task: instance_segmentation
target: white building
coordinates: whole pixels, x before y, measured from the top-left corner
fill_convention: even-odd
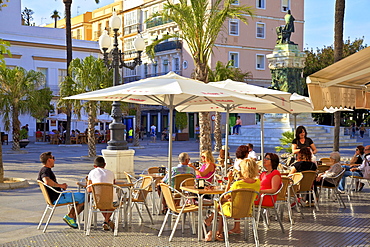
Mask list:
[[[3,8],[0,15],[0,36],[4,41],[9,41],[11,45],[10,50],[12,54],[12,58],[6,57],[5,60],[7,67],[12,67],[19,66],[29,70],[39,71],[45,74],[45,86],[50,87],[54,96],[53,103],[57,110],[56,103],[59,93],[59,83],[63,80],[67,73],[66,66],[66,52],[65,29],[59,29],[30,26],[25,26],[21,24],[21,0],[12,0],[7,3],[8,7]],[[100,52],[98,43],[94,41],[76,40],[72,40],[73,50],[73,58],[83,58],[92,55],[97,57]],[[41,127],[37,125],[37,120],[29,115],[20,115],[21,126],[29,123],[29,135],[31,139],[37,129]],[[72,124],[72,127],[83,130],[88,126],[81,122]],[[59,124],[58,121],[48,121],[49,129],[57,129]],[[4,132],[2,120],[0,117],[0,131]],[[11,133],[8,133],[11,141]],[[55,110],[55,114],[59,113]]]

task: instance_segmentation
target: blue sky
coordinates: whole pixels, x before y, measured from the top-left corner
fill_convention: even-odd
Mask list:
[[[334,38],[334,16],[335,0],[305,0],[305,16],[304,39],[303,48],[314,48],[332,45]],[[349,37],[353,40],[357,38],[365,37],[365,43],[370,44],[370,20],[369,16],[370,6],[370,0],[347,0],[346,3],[345,16],[344,39]],[[64,5],[62,0],[29,0],[22,0],[22,9],[26,7],[31,9],[36,13],[33,15],[36,25],[43,23],[50,23],[53,21],[50,17],[55,9],[64,14]],[[72,7],[72,16],[86,12],[113,2],[115,0],[100,0],[100,4],[96,4],[94,0],[73,0]],[[269,1],[278,1],[276,0],[266,0]]]

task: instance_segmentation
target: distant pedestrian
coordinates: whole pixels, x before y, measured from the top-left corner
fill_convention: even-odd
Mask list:
[[[133,129],[132,126],[128,132],[128,142],[131,143],[133,142]]]
[[[366,128],[365,129],[364,124],[361,124],[359,129],[360,137],[361,138],[365,137],[364,136],[364,132],[365,134]]]
[[[199,142],[200,136],[200,128],[198,124],[196,124],[195,127],[195,132],[196,142]]]
[[[240,118],[240,116],[237,116],[236,124],[233,126],[233,134],[239,135],[239,130],[242,124],[242,122]]]
[[[153,124],[150,129],[151,129],[150,132],[150,134],[152,142],[156,142],[156,126]]]

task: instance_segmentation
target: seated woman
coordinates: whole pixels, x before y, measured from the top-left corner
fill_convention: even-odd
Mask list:
[[[260,180],[257,178],[258,174],[258,166],[254,160],[246,159],[248,160],[244,160],[240,163],[241,175],[242,176],[240,180],[236,181],[231,185],[233,181],[233,173],[231,170],[228,174],[228,183],[226,187],[225,192],[232,190],[243,189],[251,189],[258,192],[260,189]],[[231,205],[230,196],[225,196],[226,201],[221,202],[222,204],[222,210],[225,216],[231,216]],[[223,221],[219,220],[217,233],[216,234],[216,239],[223,242]],[[240,226],[240,222],[235,222],[234,228],[228,232],[231,234],[237,234],[241,232]],[[207,225],[210,225],[213,219],[214,215],[213,213],[203,222]],[[205,241],[211,241],[212,235],[212,231],[209,231],[206,236]]]
[[[343,169],[340,163],[340,156],[339,152],[332,152],[330,155],[330,160],[333,164],[328,170],[323,173],[319,173],[314,183],[315,187],[315,193],[316,191],[316,186],[321,186],[322,182],[322,179],[324,179],[323,185],[329,187],[333,187],[336,185],[333,183],[337,183],[339,181],[334,181],[330,179],[325,180],[325,178],[335,177],[336,176],[340,174],[340,171],[341,173]]]
[[[193,168],[195,172],[196,176],[196,178],[203,178],[212,183],[213,178],[212,174],[213,175],[216,169],[215,161],[211,151],[207,150],[208,151],[203,151],[201,155],[202,160],[202,164],[199,170],[191,164],[189,164],[189,167]]]
[[[240,163],[245,159],[247,159],[249,152],[249,147],[245,145],[242,145],[238,147],[235,154],[236,156],[236,158],[234,164],[234,169],[238,170],[238,171],[242,170],[240,168]]]
[[[297,158],[298,162],[295,163],[292,168],[289,174],[292,174],[297,172],[308,171],[316,171],[317,169],[317,165],[311,161],[312,155],[311,151],[309,149],[305,148],[299,150]]]
[[[217,159],[219,163],[218,164],[222,166],[224,166],[225,159],[225,155],[226,151],[225,152],[226,147],[227,146],[223,145],[220,151],[219,156]],[[227,151],[228,155],[226,156],[228,156],[227,159],[230,159],[230,154],[229,149],[230,149],[228,146],[228,153]]]
[[[268,171],[263,172],[260,174],[260,178],[261,184],[260,193],[265,193],[272,194],[279,190],[282,181],[280,172],[277,170],[279,163],[279,156],[273,153],[266,153],[265,157],[264,158],[263,164],[264,168]],[[274,202],[272,200],[271,196],[265,196],[262,203],[262,206],[266,206],[269,207],[274,206]],[[255,201],[255,205],[259,205],[259,200]],[[276,201],[277,194],[273,197],[274,201]]]

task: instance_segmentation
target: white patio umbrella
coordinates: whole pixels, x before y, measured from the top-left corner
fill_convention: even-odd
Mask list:
[[[98,116],[97,115],[97,120],[100,122],[105,123],[109,123],[113,121],[113,118],[108,114],[110,113],[104,113],[102,114]]]
[[[172,137],[173,129],[173,111],[175,107],[186,104],[187,105],[214,104],[225,103],[238,105],[242,104],[252,108],[264,105],[271,105],[271,101],[243,95],[229,91],[224,89],[211,86],[199,81],[180,76],[173,72],[169,72],[168,74],[161,76],[144,79],[134,82],[90,92],[68,97],[65,99],[75,99],[101,101],[123,101],[133,103],[156,105],[162,105],[168,107],[170,115],[169,134]],[[169,138],[168,168],[170,172],[172,168],[172,138]],[[171,176],[171,171],[168,175]]]

